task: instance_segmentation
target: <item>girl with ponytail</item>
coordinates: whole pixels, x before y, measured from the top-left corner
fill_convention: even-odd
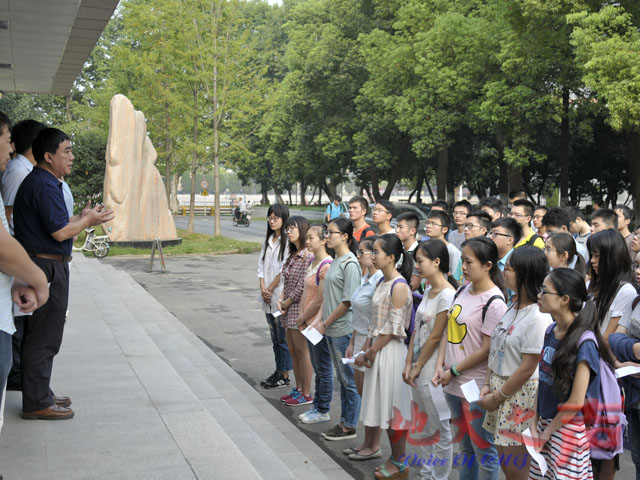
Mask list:
[[[424,293],[422,301],[415,314],[415,328],[408,348],[403,375],[404,381],[412,387],[412,396],[420,411],[427,414],[427,424],[422,432],[427,438],[439,434],[439,441],[434,445],[419,446],[422,459],[437,458],[440,462],[424,462],[420,473],[423,478],[430,478],[434,480],[448,480],[451,471],[453,447],[449,419],[440,420],[429,386],[434,374],[438,351],[447,326],[447,314],[456,291],[453,277],[448,278],[449,266],[449,254],[447,246],[442,240],[432,239],[420,244],[414,254],[420,276],[427,281],[428,286]]]
[[[444,386],[445,395],[451,411],[452,419],[468,432],[475,432],[476,438],[474,442],[468,434],[462,436],[461,451],[468,458],[498,457],[492,434],[483,428],[486,411],[476,402],[469,404],[465,399],[460,386],[472,380],[476,381],[478,387],[484,384],[487,374],[491,335],[506,311],[505,294],[502,274],[498,267],[498,249],[493,241],[485,237],[474,237],[462,243],[462,269],[464,276],[470,283],[457,290],[448,315],[446,348],[439,350],[433,382]],[[498,480],[499,468],[498,462],[471,462],[468,468],[460,468],[460,480],[466,480],[480,478]]]
[[[599,321],[594,302],[588,298],[586,287],[582,276],[572,269],[560,268],[552,271],[545,279],[538,295],[538,303],[541,312],[551,314],[554,322],[547,331],[539,364],[539,381],[536,402],[536,413],[531,422],[531,430],[535,446],[545,458],[551,478],[562,479],[593,479],[590,455],[590,444],[581,410],[586,397],[597,399],[600,387],[600,357],[613,367],[613,359],[607,347],[600,348],[604,343],[599,327]],[[532,462],[529,479],[544,478],[536,462]],[[589,331],[594,333],[597,344],[590,340],[581,341],[582,334]]]
[[[405,329],[409,326],[413,305],[413,298],[409,284],[413,267],[412,258],[404,251],[402,241],[395,234],[386,234],[377,239],[373,248],[373,260],[375,267],[382,271],[383,277],[373,296],[368,337],[364,347],[365,354],[356,358],[356,364],[367,367],[364,380],[362,417],[365,427],[370,433],[369,438],[374,438],[373,432],[382,429],[386,429],[391,445],[391,457],[375,473],[376,478],[408,478],[408,466],[404,463],[407,431],[409,423],[405,420],[411,417],[410,388],[402,379],[402,373],[405,362],[406,352],[404,341],[406,337]],[[349,458],[361,460],[381,455],[379,448],[375,452],[369,444],[357,452],[357,459],[352,454]]]
[[[348,348],[353,330],[350,299],[360,284],[362,271],[356,257],[357,243],[353,237],[353,224],[349,219],[337,218],[329,223],[325,236],[327,240],[327,247],[335,250],[335,257],[325,276],[321,317],[315,320],[312,326],[320,333],[325,336],[330,355],[330,359],[320,359],[323,363],[332,362],[341,385],[341,406],[340,423],[322,434],[326,440],[340,440],[356,438],[356,427],[359,415],[361,399],[357,391],[352,367],[342,362]],[[329,413],[313,409],[300,419],[304,423],[314,423],[330,421]]]

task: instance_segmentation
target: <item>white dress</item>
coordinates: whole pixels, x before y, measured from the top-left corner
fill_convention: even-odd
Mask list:
[[[374,344],[377,337],[383,334],[391,334],[395,336],[377,355],[370,369],[366,368],[362,401],[361,416],[365,426],[375,426],[383,429],[406,430],[411,428],[411,388],[402,380],[402,373],[405,364],[407,348],[403,341],[406,337],[405,328],[409,325],[413,303],[412,294],[408,295],[407,300],[402,308],[395,308],[391,301],[391,287],[400,276],[379,285],[373,297],[372,304],[372,322],[369,328],[369,337],[373,339]]]

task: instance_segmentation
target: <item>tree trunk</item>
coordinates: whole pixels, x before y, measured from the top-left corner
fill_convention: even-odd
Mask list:
[[[300,205],[305,206],[307,205],[306,200],[306,193],[307,187],[305,183],[301,181],[300,186]]]
[[[440,200],[446,200],[446,194],[448,179],[448,165],[449,163],[448,148],[444,148],[438,152],[438,162],[437,185],[437,198]]]
[[[288,189],[289,203],[289,205],[293,205],[291,191],[291,189]]]
[[[70,91],[65,97],[66,122],[70,122],[72,121],[71,106],[71,94]]]
[[[426,181],[427,188],[430,195],[431,201],[431,203],[434,203],[436,199],[434,196],[434,194],[430,185],[430,180],[431,179],[427,178]]]
[[[170,204],[170,190],[171,168],[171,161],[172,139],[170,128],[169,105],[167,101],[165,104],[165,144],[166,148],[165,165],[165,173],[164,178],[167,201]]]
[[[261,183],[261,195],[262,193],[261,203],[268,206],[270,203],[270,201],[268,197],[268,188],[266,182],[262,182],[264,183]]]
[[[180,178],[177,173],[173,173],[171,183],[171,198],[170,209],[172,213],[177,213],[179,209],[179,203],[177,195],[178,195],[178,186]]]
[[[559,154],[560,166],[560,206],[565,207],[569,205],[569,197],[568,193],[569,187],[569,146],[570,136],[569,113],[570,98],[569,91],[566,87],[563,89],[562,102],[563,106],[562,111],[560,138],[560,150]]]
[[[509,184],[509,188],[508,186],[509,191],[514,190],[518,190],[523,188],[523,181],[522,168],[513,166],[508,164]],[[507,195],[508,198],[508,192]]]
[[[499,176],[498,188],[500,193],[507,197],[508,197],[509,187],[509,171],[507,162],[504,159],[504,149],[505,143],[504,134],[501,126],[497,125],[494,134],[498,154]]]
[[[374,201],[378,201],[382,197],[380,193],[378,172],[375,167],[371,167],[370,170],[371,189]]]
[[[194,230],[194,213],[195,201],[196,183],[197,161],[197,151],[196,147],[197,143],[198,133],[197,96],[197,88],[194,86],[193,93],[194,108],[193,123],[193,146],[191,167],[190,176],[191,181],[190,198],[189,206],[190,204],[188,225],[187,232],[192,234]]]
[[[283,199],[281,193],[282,193],[274,184],[272,187],[276,196],[276,203],[278,203],[284,205],[285,203]]]

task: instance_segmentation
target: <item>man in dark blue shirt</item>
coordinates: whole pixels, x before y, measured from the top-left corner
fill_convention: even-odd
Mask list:
[[[33,142],[32,151],[37,164],[29,175],[25,178],[17,192],[13,210],[15,236],[36,263],[44,272],[50,285],[49,302],[35,311],[31,317],[25,317],[24,333],[21,358],[22,368],[23,418],[34,419],[71,419],[75,413],[69,407],[71,400],[67,397],[56,397],[49,387],[54,356],[58,353],[61,344],[68,302],[69,272],[73,237],[89,226],[101,224],[113,218],[113,213],[97,206],[92,209],[86,207],[80,215],[70,218],[65,203],[60,178],[70,174],[74,158],[69,137],[58,129],[48,128],[41,131]]]

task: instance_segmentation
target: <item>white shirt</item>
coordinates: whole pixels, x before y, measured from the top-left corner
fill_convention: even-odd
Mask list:
[[[279,259],[281,240],[286,242],[286,238],[283,239],[283,235],[280,235],[277,241],[274,241],[274,234],[268,238],[265,255],[265,247],[263,244],[258,263],[257,276],[264,279],[265,286],[269,286],[273,281],[281,272],[282,268],[288,257],[288,250],[286,246],[282,260]],[[279,285],[273,290],[270,305],[263,302],[261,294],[257,295],[259,300],[265,313],[272,313],[277,311],[277,302],[280,296],[283,286],[283,279],[281,276]]]
[[[457,268],[459,262],[461,258],[461,251],[451,243],[447,243],[447,247],[449,254],[449,272],[453,275]]]
[[[5,206],[13,206],[16,194],[23,180],[32,171],[33,166],[27,158],[20,154],[9,161],[0,183],[0,189]],[[14,234],[13,227],[13,218],[8,218],[9,230],[12,235]]]
[[[612,301],[606,316],[600,328],[602,334],[604,334],[611,318],[622,317],[624,312],[630,306],[637,295],[635,288],[630,283],[625,283],[618,291],[615,297]]]
[[[15,331],[12,309],[11,290],[13,282],[13,278],[5,273],[0,271],[0,330],[12,335]],[[4,204],[0,197],[0,219],[4,228],[8,229],[8,225],[5,213]],[[1,390],[0,395],[2,395]]]
[[[509,377],[519,368],[522,362],[523,354],[540,354],[543,348],[545,331],[552,322],[551,315],[539,311],[538,303],[534,303],[519,310],[510,307],[492,333],[488,365],[492,372],[502,377]],[[531,379],[538,379],[538,371],[537,367]]]

